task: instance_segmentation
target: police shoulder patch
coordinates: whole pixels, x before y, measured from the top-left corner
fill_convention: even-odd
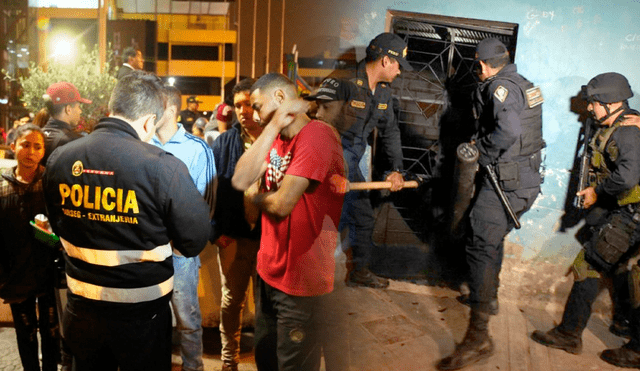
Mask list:
[[[500,102],[504,103],[508,95],[509,91],[503,86],[501,85],[494,91],[494,95]]]

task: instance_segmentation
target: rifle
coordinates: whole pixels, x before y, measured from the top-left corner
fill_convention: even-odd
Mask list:
[[[504,192],[500,186],[498,180],[495,170],[492,165],[485,165],[484,168],[488,175],[490,181],[504,208],[507,213],[514,223],[515,229],[520,229],[521,225],[511,205]]]
[[[590,158],[591,154],[589,148],[589,142],[592,136],[593,126],[592,120],[589,116],[585,121],[584,129],[582,134],[582,146],[583,148],[580,161],[580,166],[577,191],[585,189],[588,185],[589,179],[589,174]],[[578,209],[584,209],[584,196],[576,196],[574,200],[574,206]]]

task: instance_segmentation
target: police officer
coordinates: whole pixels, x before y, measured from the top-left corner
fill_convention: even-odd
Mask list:
[[[393,183],[390,191],[402,190],[403,180],[401,172],[403,168],[400,133],[393,109],[395,103],[392,94],[390,84],[403,70],[412,71],[412,66],[406,61],[407,46],[403,39],[393,33],[382,33],[371,41],[366,51],[366,58],[357,65],[356,69],[335,72],[325,80],[317,94],[309,98],[323,100],[322,96],[331,96],[327,101],[343,100],[335,96],[345,96],[346,112],[342,115],[342,119],[332,123],[340,133],[345,160],[348,167],[348,180],[358,182],[366,180],[359,167],[374,128],[378,128],[382,150],[391,163],[391,170],[385,180]],[[351,286],[364,286],[376,288],[388,287],[389,281],[372,273],[369,269],[373,246],[372,239],[374,219],[368,191],[346,193],[340,224],[340,231],[347,234],[347,247],[351,249],[353,267],[347,278],[347,284]]]
[[[533,340],[549,347],[561,349],[574,354],[580,354],[582,347],[581,335],[591,315],[591,307],[598,294],[601,277],[613,278],[614,286],[618,290],[633,286],[638,287],[639,280],[628,286],[630,259],[638,253],[636,245],[640,240],[640,130],[634,126],[621,126],[625,116],[640,115],[640,113],[629,108],[627,101],[633,94],[626,78],[619,73],[604,73],[593,78],[583,89],[583,95],[589,103],[587,108],[600,126],[590,141],[591,159],[591,173],[596,182],[577,194],[584,198],[584,208],[591,208],[585,220],[591,231],[588,239],[583,241],[584,248],[573,262],[574,283],[567,301],[561,324],[547,332],[534,331],[531,336]],[[638,322],[640,318],[640,308],[631,311],[631,341],[622,348],[605,350],[600,357],[615,366],[640,368],[640,329]],[[636,308],[640,302],[639,292],[630,292]],[[631,278],[638,279],[638,274],[631,274]]]
[[[201,115],[199,111],[198,112],[199,103],[202,103],[202,101],[197,100],[196,96],[191,96],[187,98],[187,109],[180,111],[180,114],[178,118],[178,122],[180,122],[189,133],[192,133],[195,122]]]
[[[69,292],[64,321],[65,340],[74,357],[74,370],[160,370],[170,371],[171,367],[171,318],[169,302],[173,288],[172,246],[184,256],[193,257],[201,252],[210,236],[209,208],[195,186],[184,163],[162,149],[146,143],[156,131],[156,122],[162,117],[164,108],[161,88],[142,72],[134,71],[119,80],[113,91],[109,105],[111,116],[102,119],[91,134],[56,149],[49,158],[43,184],[47,206],[54,231],[59,235],[65,251],[66,275]]]
[[[474,111],[479,127],[476,145],[480,153],[479,162],[481,166],[494,165],[498,175],[500,184],[516,215],[520,216],[531,207],[540,190],[541,177],[539,170],[541,159],[541,149],[545,146],[542,136],[542,99],[539,89],[519,74],[515,64],[510,63],[509,54],[504,44],[495,37],[481,40],[476,49],[477,72],[480,83],[474,95]],[[436,367],[441,370],[455,370],[491,356],[495,349],[488,332],[489,316],[497,313],[497,292],[503,255],[504,237],[514,226],[513,221],[509,218],[494,189],[485,174],[481,172],[482,178],[470,215],[471,232],[466,247],[467,261],[470,271],[468,303],[471,307],[470,322],[463,341],[457,345],[453,354],[441,360]]]

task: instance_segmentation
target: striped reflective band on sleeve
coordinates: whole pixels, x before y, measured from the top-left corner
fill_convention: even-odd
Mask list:
[[[155,300],[160,298],[170,293],[173,288],[173,276],[159,284],[151,286],[139,288],[119,288],[105,287],[87,283],[75,279],[67,275],[67,284],[70,291],[75,294],[93,300],[113,302],[124,303],[137,303]]]
[[[146,262],[162,262],[172,255],[172,250],[170,244],[162,245],[150,250],[102,250],[78,247],[61,238],[62,245],[69,256],[91,264],[103,266],[116,266],[133,263]]]

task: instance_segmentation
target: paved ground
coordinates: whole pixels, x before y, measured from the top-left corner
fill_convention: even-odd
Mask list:
[[[339,352],[349,358],[350,371],[432,371],[438,359],[451,353],[457,341],[462,340],[468,319],[469,309],[456,301],[457,291],[434,283],[426,272],[422,279],[418,277],[392,280],[388,289],[351,288],[338,281],[333,309],[335,317],[343,319],[344,329],[336,332],[333,341],[340,345]],[[467,368],[467,370],[498,371],[570,371],[599,370],[608,371],[617,369],[600,360],[598,355],[603,349],[621,346],[625,341],[609,333],[610,303],[607,295],[602,295],[594,307],[595,312],[583,337],[584,347],[583,353],[577,356],[544,347],[530,340],[528,336],[535,329],[548,330],[559,320],[572,280],[564,275],[567,265],[556,261],[521,261],[518,246],[509,244],[506,249],[500,292],[500,314],[491,319],[490,330],[496,345],[496,354],[484,364]],[[9,327],[0,327],[0,371],[21,370],[15,342],[15,333],[9,323]],[[220,343],[217,329],[206,328],[204,333],[205,371],[220,370]],[[241,371],[256,370],[252,355],[253,334],[248,331],[243,333]],[[404,262],[404,267],[387,271],[388,276],[400,277],[393,272],[412,271],[410,265],[422,259],[412,251],[413,260]],[[179,371],[180,358],[174,347],[174,370]],[[389,261],[388,267],[402,260],[396,253]],[[339,269],[338,278],[343,277],[344,271]]]

